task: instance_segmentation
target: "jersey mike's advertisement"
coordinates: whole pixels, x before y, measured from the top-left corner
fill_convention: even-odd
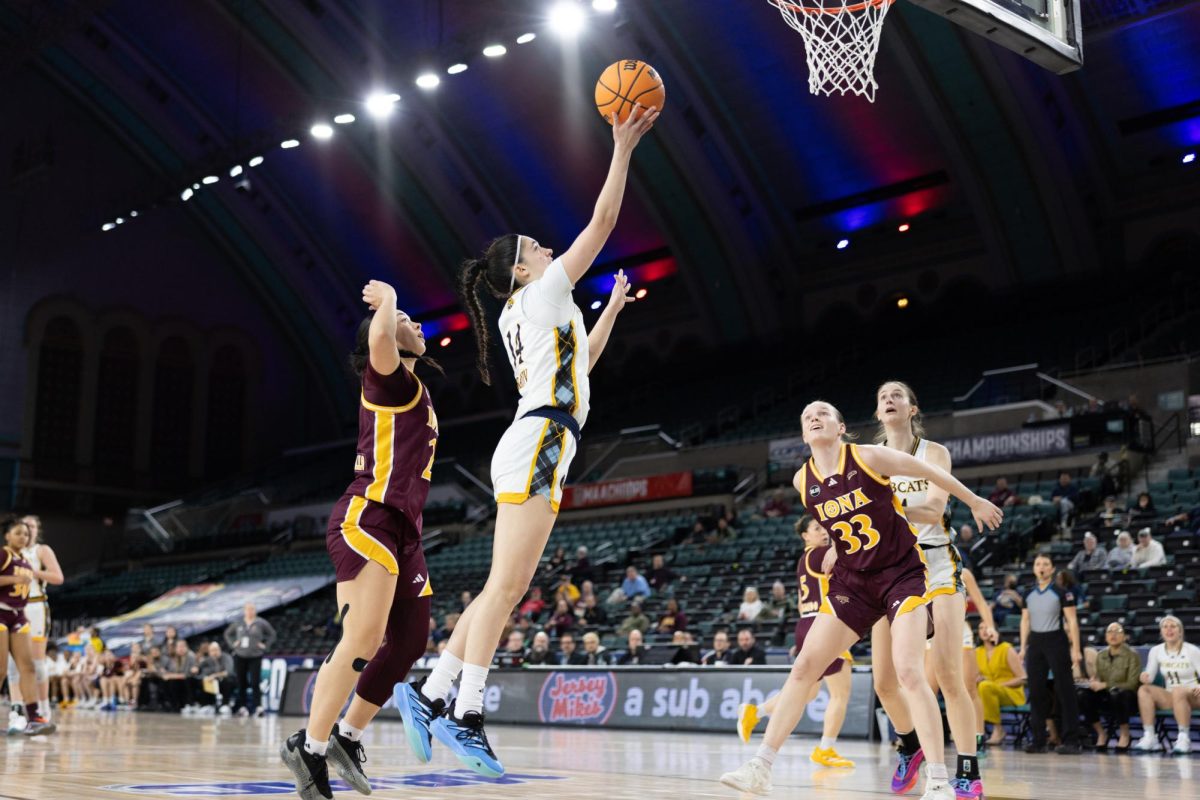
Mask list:
[[[689,471],[646,477],[614,480],[566,487],[561,508],[566,509],[583,508],[634,503],[669,498],[690,496],[693,492],[693,474]]]

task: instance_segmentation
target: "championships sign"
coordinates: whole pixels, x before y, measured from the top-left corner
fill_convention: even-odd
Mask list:
[[[1014,431],[948,439],[940,442],[948,449],[955,467],[979,464],[1042,458],[1069,454],[1071,450],[1069,424],[1062,424]]]

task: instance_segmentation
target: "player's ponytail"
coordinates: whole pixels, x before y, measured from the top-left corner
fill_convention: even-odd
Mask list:
[[[481,258],[467,258],[461,266],[458,289],[461,298],[471,320],[478,348],[477,367],[484,384],[491,384],[488,354],[491,346],[491,339],[484,309],[478,292],[481,284],[494,298],[507,301],[515,284],[513,271],[517,263],[519,238],[518,234],[507,234],[490,241]]]

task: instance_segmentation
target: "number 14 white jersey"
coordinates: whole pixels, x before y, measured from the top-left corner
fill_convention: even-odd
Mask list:
[[[570,413],[582,427],[586,421],[590,402],[590,385],[588,375],[590,360],[587,334],[582,313],[571,297],[572,286],[560,259],[555,259],[541,278],[519,289],[506,303],[499,320],[499,329],[521,398],[516,413],[518,419],[531,410],[548,406]]]

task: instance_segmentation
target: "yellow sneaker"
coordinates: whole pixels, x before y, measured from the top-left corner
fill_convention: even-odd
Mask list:
[[[740,739],[745,743],[749,743],[752,732],[760,720],[757,706],[753,704],[741,704],[738,709],[737,730]]]
[[[847,768],[854,768],[854,762],[839,755],[833,748],[823,749],[818,746],[813,751],[810,758],[815,763],[826,767]]]

